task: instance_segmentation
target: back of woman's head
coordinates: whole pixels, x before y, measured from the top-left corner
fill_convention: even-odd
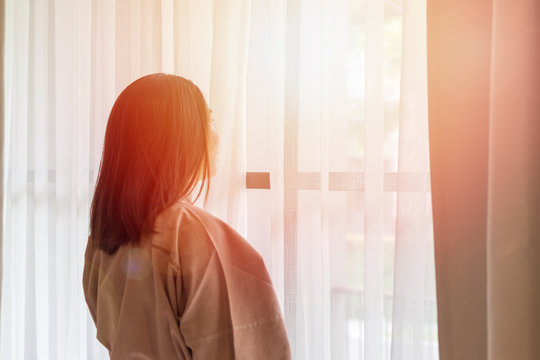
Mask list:
[[[198,199],[205,183],[208,196],[210,165],[208,141],[210,130],[209,109],[199,88],[190,81],[178,76],[165,74],[153,74],[142,77],[130,84],[118,97],[112,109],[108,120],[101,163],[90,214],[90,237],[99,248],[110,254],[126,243],[131,242],[138,244],[141,232],[150,231],[157,213],[179,200],[188,198],[196,188],[199,179],[203,181],[197,195]]]

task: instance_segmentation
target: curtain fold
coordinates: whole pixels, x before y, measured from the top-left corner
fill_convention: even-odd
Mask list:
[[[511,3],[495,0],[472,2],[462,1],[428,0],[428,73],[430,142],[440,354],[440,359],[535,359],[539,357],[538,334],[540,293],[537,283],[540,232],[537,219],[540,215],[538,181],[539,176],[538,147],[533,143],[540,133],[538,99],[540,76],[537,66],[540,55],[540,33],[536,20],[540,14],[539,2],[524,0]]]
[[[510,4],[504,1],[493,0],[492,30],[489,153],[487,259],[488,281],[487,285],[488,339],[488,356],[490,360],[515,359],[540,359],[540,283],[538,277],[540,272],[540,148],[538,141],[540,134],[540,32],[538,21],[540,14],[540,2],[532,0],[521,0]]]
[[[405,1],[403,11],[403,18],[400,109],[397,187],[397,202],[393,317],[392,326],[392,359],[415,359],[430,358],[429,352],[424,348],[424,340],[433,334],[436,306],[434,297],[427,300],[424,294],[434,294],[433,229],[429,206],[426,214],[426,205],[430,203],[429,157],[427,105],[427,88],[425,2],[417,1]],[[411,173],[417,176],[416,191],[411,191]]]
[[[438,312],[440,359],[486,359],[487,342],[486,321],[486,275],[487,172],[489,115],[489,70],[491,27],[491,0],[471,2],[438,0],[428,0],[427,5],[427,34],[430,155]]]
[[[5,165],[4,155],[5,151],[4,138],[4,126],[5,122],[4,111],[4,55],[5,33],[5,0],[0,0],[0,254],[4,253],[3,252],[4,226],[4,209],[5,193],[4,189],[5,179],[4,163]],[[0,304],[2,303],[3,289],[3,259],[0,255]],[[0,313],[0,325],[1,323],[1,311]]]
[[[0,359],[107,359],[107,351],[95,338],[96,329],[87,310],[80,282],[87,238],[89,207],[100,163],[107,118],[117,96],[132,81],[148,73],[165,72],[185,76],[199,86],[213,112],[220,139],[217,171],[205,206],[200,198],[196,203],[230,224],[260,252],[270,273],[281,306],[295,359],[397,359],[438,359],[427,109],[425,0],[302,0],[159,0],[49,0],[44,2],[6,0],[5,75],[5,137],[5,227],[2,234],[2,293],[0,309]],[[246,175],[267,180],[248,186]]]

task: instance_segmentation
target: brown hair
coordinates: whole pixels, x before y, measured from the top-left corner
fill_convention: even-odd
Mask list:
[[[209,137],[210,125],[209,110],[203,95],[197,85],[179,76],[160,73],[145,76],[131,83],[117,98],[108,119],[101,162],[90,213],[90,237],[97,247],[112,255],[122,245],[129,242],[138,244],[141,232],[154,231],[151,227],[157,214],[178,200],[188,198],[194,190],[198,181],[203,180],[195,200],[197,200],[206,184],[206,200],[208,196],[210,178]]]

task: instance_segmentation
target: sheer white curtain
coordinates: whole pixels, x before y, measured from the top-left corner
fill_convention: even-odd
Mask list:
[[[427,120],[425,44],[425,0],[334,0],[234,0],[220,1],[52,0],[48,1],[6,0],[5,116],[6,190],[3,247],[0,358],[105,359],[108,354],[95,338],[95,329],[85,305],[81,282],[83,256],[88,230],[88,210],[99,163],[106,120],[115,98],[128,83],[145,74],[162,71],[181,75],[193,80],[203,91],[215,116],[220,139],[218,174],[213,180],[207,209],[230,223],[257,248],[265,260],[281,304],[295,359],[433,359],[438,358],[431,220]]]
[[[262,253],[280,290],[283,278],[283,299],[285,318],[295,359],[438,359],[429,166],[427,117],[425,1],[289,1],[272,2],[254,1],[252,5],[247,90],[247,172],[270,173],[270,189],[248,189],[248,237]]]

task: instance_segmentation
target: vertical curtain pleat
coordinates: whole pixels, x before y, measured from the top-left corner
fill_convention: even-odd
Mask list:
[[[320,173],[321,179],[320,204],[320,241],[315,249],[317,252],[313,258],[314,262],[312,275],[314,282],[318,285],[315,292],[317,301],[315,311],[318,316],[314,325],[313,332],[315,343],[312,359],[330,359],[330,332],[331,326],[330,317],[331,313],[330,302],[331,291],[330,278],[330,251],[329,203],[329,129],[331,118],[330,111],[333,99],[329,97],[329,93],[336,90],[331,86],[330,79],[333,75],[332,71],[335,67],[331,53],[330,39],[344,35],[334,32],[332,11],[333,4],[326,0],[321,0],[320,5],[320,26],[321,30],[320,39],[320,84],[320,122]]]
[[[325,203],[321,203],[321,233],[326,237],[325,244],[328,264],[325,264],[328,278],[327,290],[330,297],[330,304],[325,303],[323,311],[328,312],[330,324],[325,324],[324,342],[325,352],[323,359],[340,359],[355,358],[349,345],[348,316],[346,296],[339,295],[335,290],[337,285],[348,280],[355,281],[357,287],[361,287],[359,278],[350,279],[344,266],[346,255],[343,251],[345,235],[348,231],[346,218],[358,216],[358,214],[345,214],[349,211],[344,209],[338,215],[334,214],[336,199],[350,199],[343,202],[339,202],[340,206],[346,207],[348,203],[358,203],[360,197],[345,193],[339,194],[330,190],[335,185],[331,183],[330,172],[350,168],[351,160],[338,144],[343,144],[348,133],[346,129],[350,120],[350,108],[348,88],[351,34],[351,14],[349,0],[322,1],[321,20],[322,39],[320,52],[321,60],[321,195]],[[362,266],[363,259],[359,257],[355,259],[358,267]]]
[[[91,59],[92,24],[92,12],[91,0],[77,2],[74,12],[75,24],[73,51],[75,55],[75,77],[73,87],[73,93],[77,96],[74,100],[75,108],[69,120],[74,126],[72,138],[74,142],[72,152],[75,156],[71,165],[73,173],[75,187],[74,194],[75,207],[74,232],[74,238],[66,240],[75,245],[70,255],[74,261],[75,265],[70,272],[70,283],[73,288],[73,301],[78,317],[72,318],[71,330],[75,335],[73,356],[84,359],[87,355],[87,326],[80,326],[87,321],[88,315],[83,292],[75,290],[80,289],[81,279],[80,275],[83,271],[84,263],[84,255],[87,242],[90,199],[88,195],[90,191],[90,144],[91,100],[91,71],[92,63]]]
[[[5,1],[1,0],[0,3],[0,214],[4,214],[4,206],[6,193],[4,186],[6,184],[5,177],[5,164],[7,163],[4,158],[5,152],[5,129],[6,121],[4,112],[5,106],[5,89],[4,91],[5,79],[4,68],[5,62],[4,58],[5,42],[5,30],[6,26],[5,19]],[[2,303],[3,289],[3,263],[4,265],[3,256],[4,228],[5,230],[4,216],[0,216],[0,304]],[[2,312],[0,308],[0,329],[2,325]],[[2,339],[0,335],[0,348]]]
[[[160,16],[161,22],[161,71],[167,73],[174,73],[174,41],[175,35],[174,14],[174,0],[160,0],[161,8],[161,18]]]
[[[49,355],[52,357],[58,357],[58,350],[57,343],[58,335],[56,330],[57,322],[57,314],[59,310],[57,302],[59,295],[57,287],[58,282],[56,276],[57,259],[56,246],[58,242],[56,224],[56,182],[55,159],[57,146],[55,142],[56,136],[55,125],[56,127],[56,85],[55,80],[56,58],[55,43],[56,45],[55,10],[55,0],[50,0],[48,4],[48,17],[49,21],[48,32],[48,49],[49,53],[48,60],[48,112],[47,112],[49,152],[48,161],[48,183],[49,181],[48,192],[49,213],[48,224],[49,230],[48,257],[49,265],[48,269],[49,293],[49,307],[48,311],[49,317]]]
[[[35,310],[36,298],[36,277],[32,268],[35,263],[35,253],[30,250],[35,248],[36,240],[35,230],[31,225],[34,221],[34,204],[32,200],[34,197],[34,187],[28,186],[27,201],[27,242],[26,246],[28,251],[26,258],[27,277],[26,288],[26,298],[25,309],[27,320],[25,332],[25,337],[30,340],[25,348],[25,356],[32,357],[36,357],[36,335],[35,328],[36,314]],[[27,179],[30,180],[35,176],[35,162],[30,139],[34,138],[35,121],[34,123],[35,95],[32,88],[28,88],[27,121],[27,163],[29,167],[27,174]],[[32,81],[35,47],[34,39],[32,35],[34,27],[34,4],[29,3],[28,54],[28,68],[27,70],[28,82]]]
[[[324,229],[323,218],[326,209],[321,202],[328,193],[315,186],[310,189],[298,188],[300,176],[297,172],[291,176],[293,183],[297,185],[291,190],[296,191],[297,205],[296,203],[297,215],[296,223],[287,224],[296,228],[297,242],[296,264],[297,268],[296,332],[297,338],[296,356],[300,359],[320,359],[325,356],[324,341],[324,311],[325,297],[329,297],[329,285],[325,280],[325,257],[329,254],[323,254]],[[323,61],[321,53],[325,51],[323,44],[325,33],[321,21],[325,10],[320,1],[300,2],[299,72],[298,111],[298,121],[296,131],[288,135],[297,137],[298,144],[295,150],[286,154],[287,157],[297,157],[298,172],[314,171],[320,174],[320,183],[324,182],[323,165],[327,165],[328,149],[321,148],[326,140],[326,134],[322,133],[321,128],[326,122],[321,111],[328,106],[327,99],[322,98],[322,88],[327,84],[322,82],[327,74],[327,69],[322,69]]]
[[[297,352],[299,337],[297,333],[297,303],[301,298],[297,294],[298,290],[298,264],[297,239],[298,203],[296,191],[293,187],[295,174],[298,170],[298,159],[296,155],[298,148],[297,135],[299,111],[298,105],[299,93],[299,67],[300,27],[301,9],[299,0],[286,0],[285,50],[284,87],[284,135],[283,146],[284,156],[283,160],[284,184],[283,198],[284,256],[284,285],[285,289],[284,300],[284,318],[290,343],[292,358],[297,360],[302,358]]]
[[[116,51],[116,2],[107,0],[97,0],[92,2],[91,15],[91,33],[90,46],[91,50],[90,81],[89,137],[89,181],[90,186],[87,195],[89,207],[93,195],[94,185],[97,179],[107,120],[117,93],[115,72],[117,55]],[[96,330],[95,325],[88,311],[86,309],[86,347],[87,355],[83,359],[95,360],[108,358],[107,350],[96,338]]]
[[[433,260],[431,209],[427,205],[430,201],[427,100],[427,90],[425,0],[405,0],[403,4],[402,56],[401,65],[401,87],[397,187],[396,241],[395,250],[392,335],[392,359],[417,359],[428,358],[434,355],[424,345],[425,339],[430,339],[430,323],[435,320],[433,315],[435,296],[432,276],[434,267]],[[411,191],[411,175],[416,176],[417,188]]]
[[[80,274],[82,273],[87,234],[89,181],[89,135],[90,101],[90,36],[91,12],[90,1],[81,1],[77,2],[56,0],[54,5],[55,31],[55,67],[54,71],[55,97],[55,161],[53,165],[55,177],[55,200],[56,238],[55,251],[56,259],[55,268],[56,288],[52,289],[57,293],[56,306],[56,356],[61,359],[82,357],[86,356],[86,335],[87,327],[79,325],[86,322],[84,295],[80,290]]]
[[[263,33],[268,36],[268,40],[264,43],[268,48],[269,56],[263,57],[267,62],[264,67],[269,71],[258,73],[266,75],[264,79],[268,86],[262,87],[257,86],[254,90],[248,89],[248,94],[252,94],[256,89],[263,90],[262,97],[266,101],[264,119],[269,129],[270,146],[269,153],[270,157],[269,164],[271,189],[270,193],[271,223],[270,230],[271,252],[269,268],[283,315],[284,313],[284,299],[285,295],[284,278],[284,248],[283,199],[284,185],[283,180],[284,172],[283,168],[284,162],[283,154],[284,132],[284,98],[283,94],[284,84],[285,46],[283,39],[285,35],[285,0],[266,3],[267,7],[263,9],[263,14],[274,21],[265,24],[269,28],[262,28]],[[251,22],[253,29],[258,23],[254,17]]]
[[[271,2],[257,1],[252,3],[250,26],[248,69],[246,91],[246,116],[249,120],[246,125],[246,171],[269,171],[270,190],[256,190],[258,193],[250,205],[267,211],[265,215],[259,216],[248,209],[247,222],[252,225],[252,232],[248,229],[248,237],[262,254],[272,278],[279,303],[284,313],[284,257],[283,224],[283,181],[284,97],[284,80],[285,46],[284,40],[285,30],[285,0]],[[267,228],[258,222],[262,219],[268,224]],[[259,71],[262,67],[266,71]],[[250,199],[248,194],[248,204]]]
[[[1,348],[0,358],[24,358],[26,344],[31,349],[35,344],[35,339],[30,338],[27,344],[27,318],[26,313],[28,297],[27,292],[27,283],[19,280],[27,278],[27,251],[28,233],[27,214],[28,192],[27,172],[28,154],[28,94],[26,90],[28,82],[29,16],[29,1],[6,2],[6,35],[5,50],[14,56],[7,56],[5,60],[5,114],[6,152],[5,157],[9,165],[6,176],[6,190],[8,194],[5,201],[6,207],[12,216],[6,217],[4,239],[17,239],[17,241],[3,241],[3,287],[10,291],[3,291],[1,314],[2,329],[9,329],[9,333],[1,332]]]
[[[116,48],[115,49],[116,29],[116,11],[115,2],[107,0],[95,0],[92,5],[92,34],[91,47],[92,45],[91,85],[92,95],[91,93],[92,106],[90,110],[92,117],[90,124],[91,140],[90,152],[91,168],[91,184],[95,184],[97,178],[107,120],[116,95],[115,78]],[[90,191],[89,197],[93,195],[93,187]]]
[[[54,35],[55,66],[53,79],[55,100],[54,128],[55,156],[53,167],[55,178],[55,250],[56,260],[54,265],[55,271],[52,275],[55,279],[55,286],[52,290],[56,295],[56,317],[53,321],[57,324],[55,350],[57,358],[66,359],[73,350],[73,334],[69,325],[71,318],[77,315],[71,306],[70,279],[70,274],[73,270],[72,266],[72,248],[76,240],[73,226],[74,206],[75,195],[73,191],[75,186],[72,175],[73,155],[73,137],[72,128],[74,124],[74,100],[72,84],[72,79],[75,72],[74,61],[73,36],[75,23],[73,2],[59,0],[55,0],[54,5],[55,28]],[[70,242],[66,242],[65,239],[74,239]]]
[[[141,74],[149,74],[149,73],[161,71],[161,32],[160,21],[161,13],[159,1],[142,1],[141,8],[141,55],[141,61],[140,70]]]
[[[142,0],[131,0],[124,5],[129,9],[129,15],[120,11],[119,16],[129,18],[129,45],[130,43],[129,56],[124,60],[128,60],[130,64],[130,69],[129,80],[137,78],[141,73],[141,61],[143,56],[142,47],[142,35],[144,30],[141,28],[143,18],[141,9],[142,5]],[[146,18],[148,14],[144,14]],[[127,84],[121,88],[123,88],[129,84]]]
[[[215,1],[207,0],[191,0],[190,7],[190,25],[191,29],[189,33],[189,47],[183,50],[189,49],[190,63],[189,77],[198,85],[208,101],[210,98],[210,89],[211,85],[213,53],[214,29],[214,16],[218,13],[214,13]],[[242,20],[231,20],[232,22],[241,21],[241,28],[235,35],[240,43],[244,53],[243,57],[246,57],[247,40],[243,38],[249,35],[249,27],[246,23],[249,19],[249,10],[241,8],[237,10],[242,12]],[[238,74],[245,78],[245,75],[240,75],[246,71],[244,70]],[[249,2],[245,2],[243,6],[248,6]],[[246,64],[241,65],[245,70]],[[246,34],[241,32],[246,30]],[[229,62],[228,65],[233,65]]]
[[[473,1],[427,0],[427,23],[429,138],[437,292],[437,308],[440,356],[441,360],[454,359],[487,359],[486,258],[486,245],[489,107],[491,26],[491,0]]]
[[[384,180],[384,125],[383,64],[381,60],[384,56],[383,47],[384,21],[384,1],[365,1],[365,7],[365,97],[365,187],[365,243],[364,272],[365,276],[364,309],[364,359],[383,359],[385,349],[383,345],[383,328],[384,324],[383,311],[384,300],[383,293],[383,244],[384,194],[383,190]]]
[[[134,72],[132,68],[136,59],[131,58],[132,48],[134,46],[133,42],[138,40],[131,34],[132,22],[134,22],[133,27],[138,25],[137,19],[134,19],[132,13],[130,5],[132,0],[117,0],[113,2],[115,4],[114,19],[114,33],[107,36],[114,36],[115,41],[113,47],[115,55],[115,66],[112,73],[115,79],[115,95],[118,96],[123,89],[128,86],[132,79]]]
[[[191,50],[190,37],[192,21],[191,20],[191,6],[192,1],[188,0],[178,0],[173,3],[174,9],[174,57],[174,69],[175,73],[182,74],[182,73],[186,74],[190,72],[191,68]]]
[[[487,328],[488,336],[488,356],[489,360],[519,359],[530,360],[540,358],[540,283],[538,278],[540,270],[540,148],[538,141],[540,134],[540,69],[540,28],[537,23],[540,13],[540,2],[533,0],[522,0],[510,3],[505,1],[493,0],[493,25],[491,57],[491,95],[489,141],[489,178],[487,248],[488,280],[487,302],[488,316]]]
[[[33,90],[34,102],[32,117],[34,121],[34,135],[41,134],[33,137],[33,149],[35,169],[34,174],[34,230],[39,229],[34,239],[35,277],[37,279],[35,292],[36,304],[35,312],[36,320],[35,328],[36,340],[36,353],[41,354],[48,354],[50,350],[49,330],[50,326],[49,310],[50,302],[50,260],[48,255],[50,250],[49,227],[49,195],[50,191],[49,172],[49,128],[48,124],[49,114],[49,103],[54,97],[49,96],[49,58],[51,51],[48,40],[50,24],[49,7],[47,2],[36,2],[33,9],[33,33],[29,34],[34,38],[34,50],[31,87]]]

